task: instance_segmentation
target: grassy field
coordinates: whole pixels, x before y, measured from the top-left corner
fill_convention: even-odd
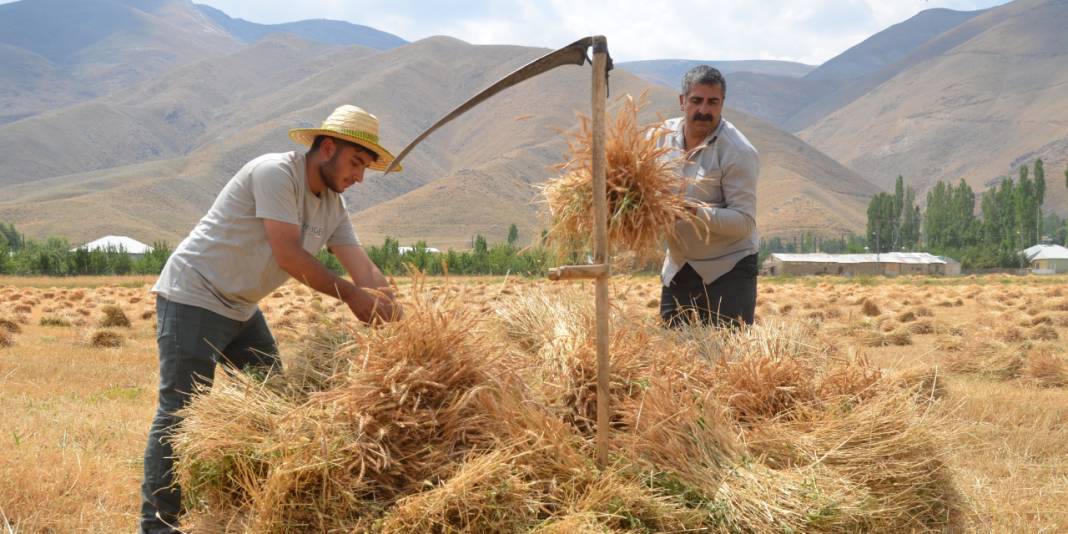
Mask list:
[[[757,316],[759,320],[801,321],[815,325],[815,335],[847,351],[863,355],[888,372],[906,374],[934,371],[945,395],[930,408],[952,425],[951,466],[955,483],[965,499],[963,530],[982,532],[1062,532],[1068,530],[1068,298],[1068,277],[986,277],[948,278],[833,278],[761,279]],[[0,425],[0,532],[118,532],[135,530],[144,441],[155,406],[157,367],[154,334],[154,299],[149,292],[150,278],[0,278]],[[342,316],[347,309],[298,285],[288,284],[261,304],[285,352],[303,327],[324,314]],[[497,300],[539,287],[556,292],[571,284],[501,277],[429,279],[429,291],[459,293],[465,305],[489,317]],[[659,289],[656,277],[618,277],[613,283],[613,302],[625,315],[648,328],[655,328]],[[130,320],[130,326],[100,327],[109,306],[118,306]],[[93,346],[102,329],[117,333],[120,346]],[[399,280],[403,299],[411,295],[410,280]]]

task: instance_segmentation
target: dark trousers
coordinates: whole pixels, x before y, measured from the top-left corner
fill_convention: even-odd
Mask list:
[[[688,262],[675,276],[669,285],[662,288],[660,315],[663,322],[673,329],[700,319],[701,323],[720,327],[727,326],[752,325],[754,318],[757,289],[757,255],[753,254],[741,259],[732,269],[707,285]]]
[[[157,411],[151,426],[144,456],[144,477],[142,487],[142,506],[139,532],[146,534],[174,533],[181,510],[181,491],[173,482],[173,451],[169,440],[170,434],[179,420],[174,413],[186,406],[196,385],[212,386],[216,362],[240,369],[259,367],[271,371],[281,370],[276,343],[260,311],[244,323],[230,319],[199,307],[175,303],[157,295],[157,337],[160,365],[160,379]]]

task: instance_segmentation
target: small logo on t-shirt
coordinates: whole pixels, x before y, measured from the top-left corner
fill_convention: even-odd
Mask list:
[[[323,233],[323,228],[320,226],[312,226],[305,222],[302,226],[302,231],[308,232],[309,231],[317,237],[322,237]]]

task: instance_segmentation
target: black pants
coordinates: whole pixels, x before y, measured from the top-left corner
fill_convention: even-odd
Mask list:
[[[720,327],[727,326],[752,325],[754,318],[757,289],[757,255],[753,254],[741,259],[732,269],[709,284],[705,283],[688,262],[675,276],[669,285],[662,288],[660,311],[661,320],[668,326],[675,328],[696,320]]]
[[[174,534],[181,511],[181,491],[173,482],[173,450],[168,437],[179,420],[174,413],[188,404],[195,385],[212,385],[216,362],[242,369],[256,366],[275,371],[281,370],[276,343],[260,311],[244,322],[232,320],[202,308],[176,303],[157,296],[157,339],[160,363],[160,380],[157,412],[152,423],[144,456],[144,478],[142,486],[142,506],[139,532],[143,534]]]

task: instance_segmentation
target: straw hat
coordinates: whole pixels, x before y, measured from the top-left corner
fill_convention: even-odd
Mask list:
[[[379,145],[379,123],[378,118],[359,107],[351,105],[342,105],[334,110],[332,114],[323,122],[320,128],[298,128],[290,130],[289,135],[291,139],[309,147],[317,136],[324,135],[344,140],[359,145],[377,154],[378,158],[368,167],[373,170],[384,171],[395,157],[387,150]],[[398,166],[394,169],[399,172],[402,168]]]

